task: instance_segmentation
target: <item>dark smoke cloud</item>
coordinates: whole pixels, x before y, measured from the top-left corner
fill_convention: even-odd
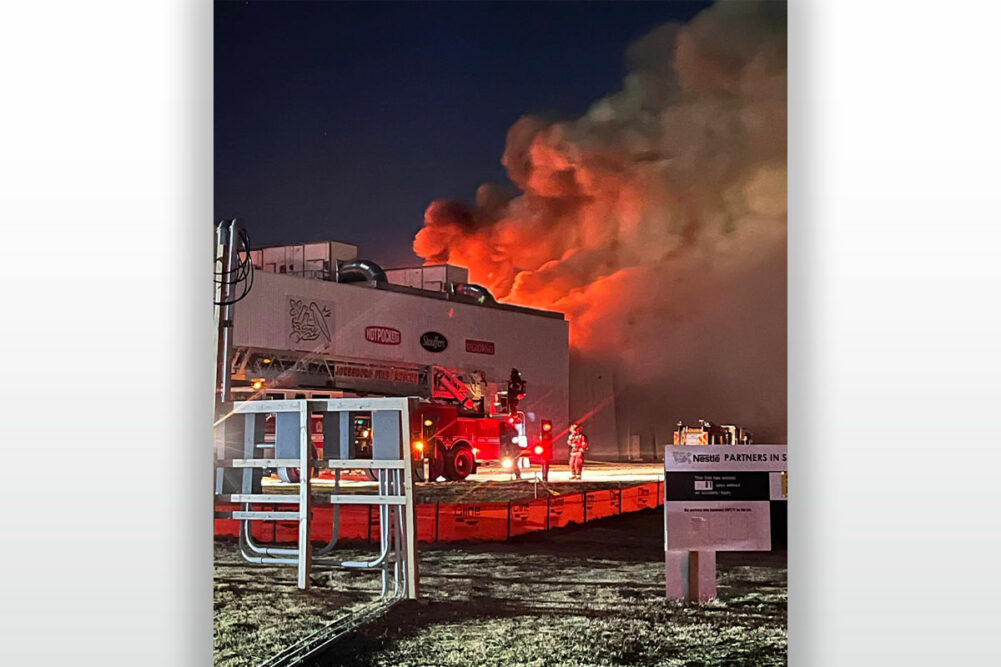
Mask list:
[[[596,102],[583,117],[566,121],[524,116],[509,131],[502,162],[519,193],[513,197],[498,185],[481,185],[473,205],[447,200],[432,203],[414,243],[415,252],[429,262],[449,262],[470,267],[470,280],[486,285],[504,301],[566,312],[576,359],[611,365],[620,394],[615,411],[633,429],[668,429],[671,422],[702,417],[747,425],[763,440],[786,441],[786,28],[784,3],[721,2],[700,14],[687,25],[662,25],[630,46],[622,90]]]

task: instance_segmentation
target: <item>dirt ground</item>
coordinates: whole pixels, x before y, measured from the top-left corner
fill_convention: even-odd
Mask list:
[[[718,599],[706,605],[688,605],[664,600],[662,509],[622,515],[544,533],[534,533],[496,544],[421,546],[422,601],[398,603],[381,620],[358,629],[315,660],[313,665],[475,665],[479,666],[536,665],[786,665],[786,552],[719,554]],[[294,588],[294,570],[243,565],[233,544],[217,543],[215,607],[216,665],[227,666],[255,664],[323,626],[345,610],[362,605],[377,593],[377,575],[346,571],[316,572],[313,589],[305,593]],[[345,548],[345,558],[359,553]]]

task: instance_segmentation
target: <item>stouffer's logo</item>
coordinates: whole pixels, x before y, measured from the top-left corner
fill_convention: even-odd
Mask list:
[[[400,331],[390,327],[370,326],[365,328],[365,339],[370,342],[385,345],[397,345],[401,344],[402,338]]]
[[[430,331],[422,334],[420,338],[420,344],[427,351],[436,353],[444,351],[447,347],[448,343],[444,335],[438,332]]]
[[[465,346],[466,352],[480,354],[491,355],[495,355],[495,345],[493,342],[468,339],[465,342]]]

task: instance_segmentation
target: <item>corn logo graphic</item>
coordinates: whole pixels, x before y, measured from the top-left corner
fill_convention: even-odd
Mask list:
[[[330,308],[319,306],[315,301],[307,304],[305,300],[290,298],[289,302],[290,332],[289,336],[297,343],[315,341],[328,344],[331,342],[331,335],[326,320],[331,316]]]

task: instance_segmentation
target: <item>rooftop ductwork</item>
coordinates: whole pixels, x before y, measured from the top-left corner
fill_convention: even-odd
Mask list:
[[[467,283],[451,283],[449,287],[449,291],[451,295],[468,298],[480,304],[497,304],[491,293],[484,287],[480,285]]]
[[[382,285],[388,282],[385,272],[378,264],[369,260],[359,259],[342,262],[338,262],[335,280],[340,283],[367,282],[373,285]]]

